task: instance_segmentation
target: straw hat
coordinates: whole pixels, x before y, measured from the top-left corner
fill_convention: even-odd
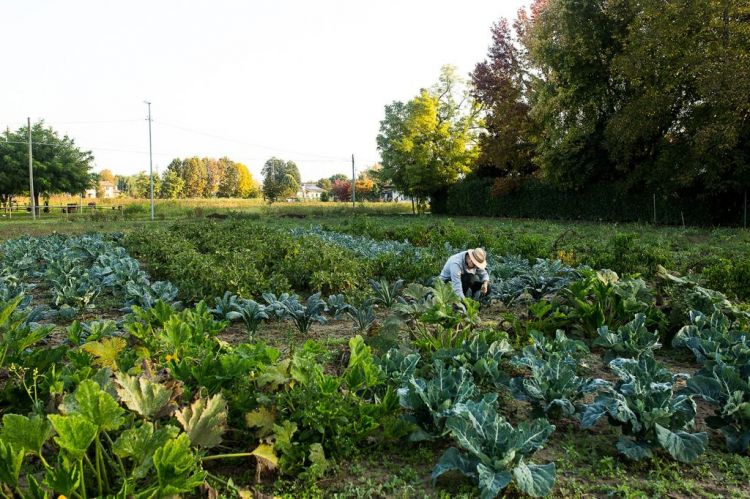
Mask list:
[[[470,259],[474,265],[480,269],[484,270],[487,264],[486,259],[486,255],[485,251],[481,248],[477,248],[472,250],[468,250],[468,254]]]

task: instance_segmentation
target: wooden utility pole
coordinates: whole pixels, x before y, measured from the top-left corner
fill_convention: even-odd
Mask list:
[[[351,187],[352,203],[353,209],[355,206],[356,197],[355,188],[355,163],[354,156],[352,153],[352,178]]]
[[[28,146],[29,168],[30,194],[30,203],[32,214],[33,220],[36,220],[36,216],[35,195],[33,177],[33,163],[32,140],[32,131],[31,126],[30,117],[27,117],[28,135]]]

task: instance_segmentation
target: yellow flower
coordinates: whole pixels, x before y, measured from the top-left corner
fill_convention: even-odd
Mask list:
[[[165,361],[168,362],[172,361],[177,362],[179,362],[179,357],[178,359],[177,355],[172,354],[168,354],[165,358]]]

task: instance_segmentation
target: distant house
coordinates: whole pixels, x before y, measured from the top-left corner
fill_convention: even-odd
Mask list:
[[[390,185],[386,185],[381,188],[380,193],[380,201],[385,202],[397,202],[406,201],[410,198],[396,190],[394,186]]]
[[[118,197],[120,193],[115,182],[104,180],[99,181],[99,185],[98,189],[96,188],[86,189],[84,197],[87,198],[97,198],[97,191],[100,191],[102,194],[102,198],[113,198]]]
[[[322,195],[325,190],[312,183],[303,183],[300,187],[296,197],[300,200],[309,201],[320,201]]]

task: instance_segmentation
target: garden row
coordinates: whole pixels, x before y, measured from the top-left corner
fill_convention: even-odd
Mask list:
[[[0,359],[3,422],[0,431],[0,474],[6,493],[40,498],[51,491],[71,497],[112,494],[148,497],[192,492],[205,483],[236,495],[246,486],[221,475],[220,461],[253,458],[259,481],[280,473],[312,485],[338,463],[363,450],[380,453],[389,445],[429,441],[452,445],[434,462],[433,479],[455,470],[475,481],[484,497],[492,497],[508,486],[535,497],[553,491],[556,464],[531,461],[556,429],[550,422],[577,420],[582,431],[607,418],[623,432],[612,448],[633,460],[672,458],[680,462],[695,462],[707,447],[707,434],[694,431],[697,397],[714,405],[717,414],[707,422],[723,431],[729,450],[745,453],[750,439],[750,346],[747,314],[718,293],[662,271],[656,291],[639,278],[619,278],[614,272],[564,269],[565,280],[543,279],[541,289],[528,285],[515,291],[514,300],[526,306],[483,326],[477,301],[466,301],[466,313],[457,311],[457,297],[440,281],[431,286],[386,281],[356,282],[343,293],[303,298],[285,292],[294,283],[311,292],[310,281],[291,281],[266,253],[313,255],[303,244],[370,266],[385,254],[397,262],[400,249],[364,256],[355,244],[372,245],[367,239],[352,240],[347,248],[327,233],[291,234],[285,230],[217,224],[216,230],[176,225],[175,250],[212,259],[223,248],[249,248],[247,261],[262,277],[288,278],[285,289],[238,290],[240,295],[196,287],[192,292],[208,300],[183,310],[172,293],[158,300],[154,288],[174,289],[166,283],[156,286],[136,267],[98,279],[102,256],[115,253],[126,263],[130,257],[110,239],[60,238],[6,242],[37,247],[55,243],[55,253],[35,253],[26,261],[3,247],[5,294],[0,316],[4,350]],[[36,324],[36,309],[25,296],[58,296],[52,278],[66,253],[79,254],[76,290],[85,295],[92,281],[102,287],[93,301],[44,305],[44,310],[114,307],[124,311],[117,321],[74,322],[66,327]],[[290,324],[297,340],[287,355],[255,340],[231,346],[219,338],[233,319],[243,322],[251,338],[266,323]],[[360,336],[353,336],[342,351],[305,338],[316,323],[347,316]],[[691,349],[702,368],[697,376],[675,375],[653,357],[662,343]],[[611,379],[592,379],[581,371],[589,346],[602,355]],[[213,273],[235,272],[231,253],[219,253]],[[140,292],[152,297],[135,303],[126,283],[142,278]],[[530,410],[521,416],[509,410],[513,398],[527,402]],[[536,283],[517,267],[518,283]],[[59,312],[40,320],[63,322]],[[163,264],[173,265],[163,251]]]

